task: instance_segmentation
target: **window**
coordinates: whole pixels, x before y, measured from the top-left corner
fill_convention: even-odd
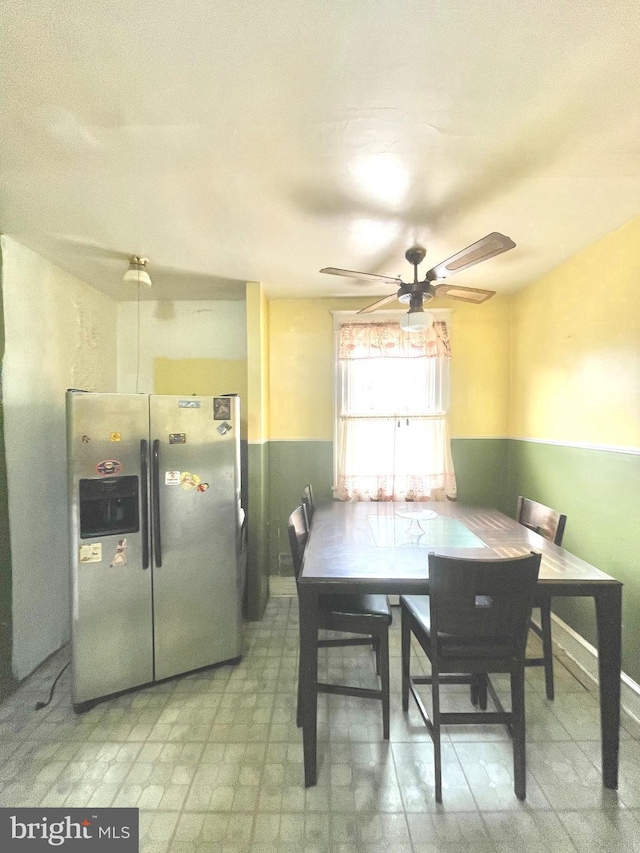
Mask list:
[[[342,499],[371,500],[441,500],[455,497],[455,480],[450,452],[447,421],[449,374],[449,347],[446,320],[437,316],[434,328],[421,333],[403,333],[395,319],[380,322],[377,315],[366,323],[345,322],[344,312],[336,312],[337,350],[336,426],[334,443],[335,495]]]

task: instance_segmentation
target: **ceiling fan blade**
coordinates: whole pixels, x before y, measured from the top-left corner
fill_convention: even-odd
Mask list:
[[[385,281],[391,283],[400,285],[402,282],[400,278],[347,270],[333,267],[321,268],[320,272],[329,274],[342,276],[370,281]]]
[[[434,288],[436,296],[445,296],[462,301],[478,304],[486,301],[495,295],[495,291],[473,288],[466,288],[445,283],[440,285],[436,285]]]
[[[425,274],[428,281],[432,281],[445,278],[515,247],[515,243],[508,237],[497,232],[492,232],[434,267]]]
[[[362,314],[371,313],[377,310],[384,305],[397,299],[397,294],[395,293],[387,296],[379,300],[363,309],[356,312],[358,314]]]

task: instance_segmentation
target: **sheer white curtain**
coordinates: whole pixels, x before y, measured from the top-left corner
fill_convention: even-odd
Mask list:
[[[344,500],[410,500],[417,501],[455,499],[456,489],[447,424],[449,361],[449,342],[445,323],[437,323],[435,328],[416,335],[402,332],[396,323],[374,324],[346,324],[341,327],[339,354],[340,405],[338,435],[338,472],[337,495]]]

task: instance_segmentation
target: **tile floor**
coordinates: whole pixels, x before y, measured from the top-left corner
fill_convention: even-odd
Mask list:
[[[511,746],[504,729],[495,726],[448,729],[444,744],[444,804],[435,806],[431,742],[414,708],[405,718],[400,707],[399,614],[392,628],[392,720],[390,744],[382,741],[380,708],[377,702],[339,697],[320,696],[319,785],[304,790],[301,737],[295,723],[297,636],[297,600],[279,597],[270,601],[263,621],[245,625],[245,657],[239,665],[200,672],[102,703],[80,717],[70,707],[68,670],[61,679],[51,706],[35,712],[35,701],[47,698],[49,686],[69,654],[64,649],[26,681],[0,708],[0,806],[136,806],[140,808],[141,850],[147,853],[382,853],[489,853],[543,853],[640,851],[640,727],[626,716],[623,720],[619,792],[601,788],[597,693],[588,681],[583,684],[559,660],[556,664],[556,701],[545,700],[542,669],[527,670],[528,796],[523,804],[513,795]],[[327,678],[369,683],[373,676],[371,652],[354,647],[321,651],[321,665]],[[449,690],[448,708],[468,707],[466,688]]]

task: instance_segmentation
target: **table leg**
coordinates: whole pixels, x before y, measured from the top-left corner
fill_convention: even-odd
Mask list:
[[[302,583],[298,585],[299,608],[300,661],[299,672],[301,683],[300,693],[302,710],[301,717],[303,733],[305,787],[314,786],[317,780],[317,697],[318,633],[318,601],[316,592],[310,585]]]
[[[608,788],[616,789],[618,785],[618,766],[620,711],[621,643],[621,610],[622,586],[617,584],[601,588],[595,597],[598,641],[598,660],[599,674],[603,785]]]

